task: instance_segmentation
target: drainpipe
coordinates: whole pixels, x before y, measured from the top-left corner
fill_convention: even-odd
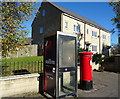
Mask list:
[[[86,33],[86,23],[84,23],[84,48],[85,50],[85,45]]]
[[[99,55],[101,52],[100,53],[101,50],[101,39],[100,28],[99,31]]]

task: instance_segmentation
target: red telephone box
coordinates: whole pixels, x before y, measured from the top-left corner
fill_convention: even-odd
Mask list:
[[[84,90],[89,90],[93,88],[92,79],[92,54],[94,53],[90,52],[81,52],[79,53],[80,57],[80,88]]]
[[[77,96],[77,64],[75,59],[77,59],[77,36],[78,35],[69,33],[65,33],[58,31],[56,32],[58,33],[46,34],[44,36],[44,76],[44,89],[43,94],[44,92],[50,95],[54,98],[60,98],[72,95],[75,96]]]

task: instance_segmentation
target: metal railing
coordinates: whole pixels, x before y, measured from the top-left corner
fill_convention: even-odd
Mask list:
[[[19,75],[28,74],[35,73],[39,73],[43,72],[43,62],[41,61],[31,61],[29,62],[0,62],[0,76],[4,76]]]

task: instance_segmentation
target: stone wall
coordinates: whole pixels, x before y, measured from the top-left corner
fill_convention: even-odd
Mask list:
[[[24,48],[20,50],[15,54],[10,54],[10,56],[6,58],[10,58],[21,57],[33,56],[37,56],[38,54],[38,45],[36,44],[32,45],[26,45],[25,48]]]
[[[39,85],[38,87],[39,83],[39,81],[37,81],[37,79],[39,76],[39,74],[28,74],[26,75],[19,75],[15,76],[3,77],[0,78],[0,98],[3,97],[8,97],[19,94],[30,92],[38,92],[39,88],[38,89]]]

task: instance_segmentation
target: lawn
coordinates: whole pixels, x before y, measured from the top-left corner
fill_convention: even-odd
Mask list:
[[[2,76],[13,75],[21,74],[30,73],[38,73],[43,72],[43,56],[33,56],[29,57],[21,57],[17,58],[3,59],[2,62]]]
[[[32,56],[28,57],[24,57],[14,58],[7,59],[3,59],[2,62],[25,62],[38,61],[43,61],[43,56]]]

